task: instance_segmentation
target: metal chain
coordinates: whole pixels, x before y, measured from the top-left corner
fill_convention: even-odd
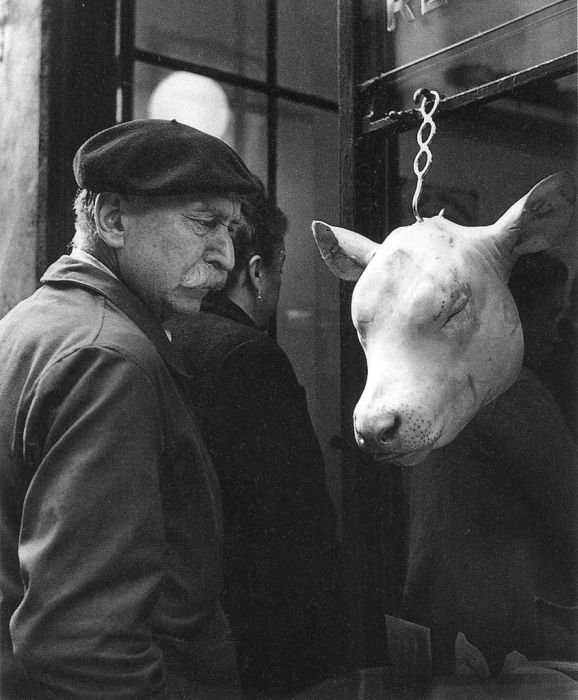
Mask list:
[[[417,221],[421,222],[423,220],[418,211],[418,203],[422,190],[424,177],[428,171],[432,161],[432,153],[428,147],[436,132],[436,126],[432,118],[439,105],[440,100],[440,96],[438,92],[425,89],[419,89],[414,95],[413,99],[416,104],[421,96],[421,103],[419,110],[422,116],[422,122],[417,133],[417,139],[419,147],[419,151],[414,160],[413,168],[417,178],[417,182],[415,192],[412,201],[412,207],[413,213]],[[425,157],[425,162],[421,168],[420,158],[422,162]],[[429,129],[429,131],[424,139],[424,136]]]

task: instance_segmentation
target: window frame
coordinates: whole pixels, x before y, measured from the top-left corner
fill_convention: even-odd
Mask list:
[[[310,106],[333,113],[338,113],[338,103],[320,96],[283,87],[278,84],[277,75],[277,65],[278,45],[277,39],[278,23],[278,0],[268,0],[266,19],[266,80],[249,78],[233,72],[220,70],[203,64],[174,58],[162,53],[151,52],[135,46],[135,26],[136,0],[119,0],[117,14],[117,49],[119,100],[118,121],[127,121],[133,118],[133,76],[135,62],[139,62],[170,70],[189,72],[209,78],[221,83],[250,90],[266,96],[267,106],[266,122],[267,126],[267,190],[272,198],[276,200],[277,186],[277,166],[278,102],[282,99],[295,104]]]

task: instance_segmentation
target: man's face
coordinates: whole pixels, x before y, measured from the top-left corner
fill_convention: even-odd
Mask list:
[[[240,204],[235,197],[201,193],[187,196],[155,197],[144,201],[123,199],[121,220],[124,230],[124,245],[117,253],[120,272],[123,280],[149,307],[162,322],[176,313],[197,313],[203,296],[210,290],[221,288],[226,282],[227,272],[233,268],[234,256],[231,235],[240,223]]]

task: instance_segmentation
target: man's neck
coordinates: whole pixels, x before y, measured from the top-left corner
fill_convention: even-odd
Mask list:
[[[98,268],[117,279],[119,279],[110,267],[97,257],[95,255],[77,247],[74,246],[70,254],[73,258],[77,259],[94,266]]]

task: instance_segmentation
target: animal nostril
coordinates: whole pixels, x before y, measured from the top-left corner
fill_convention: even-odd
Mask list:
[[[395,438],[400,426],[401,422],[400,415],[395,415],[390,425],[381,432],[379,436],[379,441],[382,443],[389,443]]]

